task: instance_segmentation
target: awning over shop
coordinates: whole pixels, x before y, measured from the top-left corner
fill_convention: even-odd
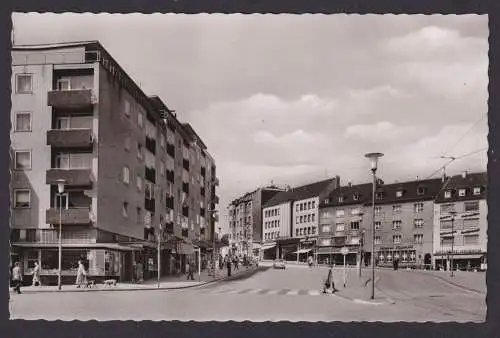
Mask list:
[[[310,252],[312,249],[301,249],[292,253],[297,254],[298,254]]]
[[[98,248],[105,249],[111,249],[123,251],[137,251],[142,249],[142,247],[133,246],[129,245],[122,245],[115,243],[63,243],[62,246],[64,248],[73,248],[78,249],[93,248],[100,249]],[[55,243],[13,243],[13,246],[21,247],[38,248],[57,248],[59,244]]]
[[[436,254],[435,259],[447,259],[453,257],[454,260],[465,259],[481,259],[483,255],[481,254],[461,254],[463,255],[458,254],[453,254],[455,255],[437,255]]]
[[[266,250],[274,248],[276,245],[276,243],[267,243],[269,244],[264,244],[261,248],[261,250]]]

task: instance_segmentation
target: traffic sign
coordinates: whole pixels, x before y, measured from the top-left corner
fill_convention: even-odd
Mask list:
[[[349,249],[346,247],[342,247],[340,251],[343,256],[344,254],[344,256],[348,254],[349,253]]]

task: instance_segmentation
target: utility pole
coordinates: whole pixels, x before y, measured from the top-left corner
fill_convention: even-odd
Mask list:
[[[452,211],[450,212],[451,218],[451,227],[452,235],[451,254],[450,263],[451,273],[451,277],[455,276],[454,275],[454,242],[455,236],[454,227],[454,223],[456,212],[457,211]]]

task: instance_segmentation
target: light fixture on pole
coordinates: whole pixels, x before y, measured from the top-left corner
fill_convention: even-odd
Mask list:
[[[361,269],[362,261],[363,249],[364,241],[365,229],[362,229],[361,231],[361,235],[359,249],[359,275],[360,279],[361,277],[362,267]]]
[[[374,245],[375,239],[375,203],[376,179],[376,173],[378,166],[378,159],[384,155],[381,153],[369,153],[364,156],[369,159],[373,178],[372,201],[372,217],[373,215],[372,224],[372,251],[371,255],[372,273],[372,282],[371,299],[374,299],[375,283],[375,243]]]
[[[63,202],[62,198],[64,193],[65,185],[65,180],[61,179],[56,180],[57,184],[57,188],[58,190],[57,195],[59,198],[59,218],[58,241],[58,290],[61,290],[62,286],[62,214]]]
[[[450,263],[451,273],[451,277],[454,277],[454,241],[455,237],[454,226],[455,215],[456,217],[457,212],[453,210],[454,211],[450,211],[451,219],[451,229],[452,235],[451,252]]]

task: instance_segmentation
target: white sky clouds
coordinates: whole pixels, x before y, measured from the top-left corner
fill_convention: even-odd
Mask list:
[[[437,158],[455,143],[487,110],[488,32],[486,16],[470,15],[466,16],[322,15],[94,15],[14,14],[15,41],[19,44],[98,39],[147,93],[159,95],[183,120],[191,123],[204,140],[216,161],[221,181],[221,223],[225,227],[225,208],[231,199],[257,186],[271,183],[296,185],[339,174],[343,183],[350,180],[354,183],[368,181],[370,173],[363,153],[374,151],[386,153],[381,162],[380,176],[387,182],[426,177],[446,161]],[[487,121],[485,117],[449,154],[456,156],[487,147]],[[486,156],[484,152],[456,162],[448,171],[486,170]]]

